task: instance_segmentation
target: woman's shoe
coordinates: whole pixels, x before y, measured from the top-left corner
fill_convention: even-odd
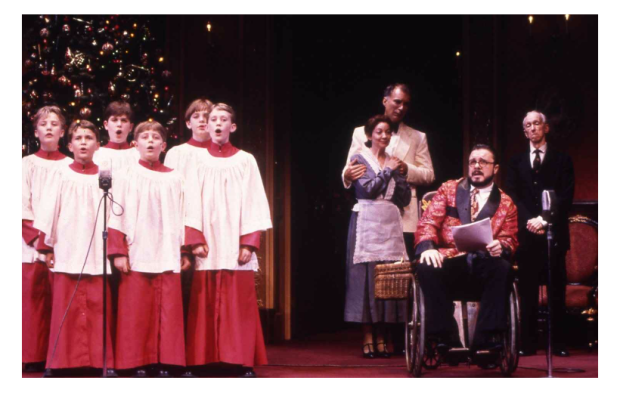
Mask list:
[[[388,351],[387,349],[387,345],[383,342],[376,343],[377,351],[375,355],[376,357],[389,358],[391,357],[391,355]],[[383,346],[383,351],[379,351],[378,348],[379,344]]]
[[[367,343],[369,344],[365,344],[362,346],[363,358],[371,359],[375,358],[375,354],[373,348],[373,344],[371,343]],[[368,348],[368,352],[366,352],[366,348]]]

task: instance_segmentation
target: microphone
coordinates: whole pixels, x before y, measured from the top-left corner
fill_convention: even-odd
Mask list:
[[[99,187],[106,192],[111,188],[112,184],[112,172],[111,163],[108,159],[101,161],[99,168]]]
[[[555,191],[551,190],[544,190],[542,193],[542,198],[541,202],[542,206],[542,212],[541,216],[545,221],[549,222],[555,213],[556,207],[556,198]]]

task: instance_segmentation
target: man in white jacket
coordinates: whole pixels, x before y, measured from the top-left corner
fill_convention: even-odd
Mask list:
[[[418,202],[415,187],[421,185],[427,185],[433,182],[435,177],[425,133],[416,130],[403,123],[403,119],[408,111],[410,102],[410,90],[408,86],[400,83],[389,85],[385,90],[383,100],[383,105],[385,109],[384,115],[390,118],[398,130],[393,136],[385,152],[402,160],[400,171],[406,175],[407,181],[412,190],[411,203],[404,209],[403,228],[405,242],[409,256],[413,256],[414,234],[416,230],[418,218]],[[350,162],[353,155],[367,148],[364,144],[367,138],[364,132],[364,127],[360,126],[354,130],[352,142],[342,176],[345,188],[349,188],[352,182],[360,178],[365,172],[365,165],[357,164],[356,161]]]

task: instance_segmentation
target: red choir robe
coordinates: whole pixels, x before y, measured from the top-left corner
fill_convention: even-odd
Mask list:
[[[213,363],[227,363],[250,367],[267,364],[267,359],[257,303],[253,270],[232,270],[201,262],[197,259],[190,299],[186,344],[187,366],[203,365]],[[221,244],[216,237],[211,245],[207,240],[209,228],[205,227],[204,233],[186,225],[186,245],[208,244],[210,255],[216,254],[222,255]],[[221,160],[229,159],[241,151],[228,143],[222,146],[209,141],[205,143],[211,156]],[[260,246],[260,230],[240,235],[238,244],[249,246],[256,251]],[[270,221],[261,226],[265,229],[272,226]],[[224,194],[223,198],[235,198]],[[249,264],[257,263],[254,258]],[[227,262],[237,264],[236,260]],[[262,191],[265,203],[264,189]],[[254,197],[260,198],[261,194]]]
[[[35,248],[40,232],[32,226],[40,200],[45,197],[44,183],[49,171],[53,171],[56,166],[73,161],[58,151],[50,152],[40,150],[32,156],[24,157],[22,163],[22,272],[22,363],[32,363],[45,361],[47,353],[50,326],[53,276],[45,264],[40,260]]]
[[[132,225],[120,221],[110,223],[110,232],[108,240],[108,254],[111,259],[120,256],[128,256],[131,268],[128,274],[121,273],[118,297],[116,341],[116,368],[121,369],[135,368],[157,363],[171,365],[185,366],[185,348],[182,297],[180,273],[180,254],[174,258],[177,265],[173,270],[170,266],[156,266],[149,268],[149,261],[135,265],[140,256],[132,254],[132,248],[140,249],[139,243],[149,237],[148,231],[144,230],[145,236],[138,232],[129,235],[121,230],[131,232]],[[165,217],[141,217],[136,207],[140,206],[140,212],[157,211],[157,206],[149,206],[149,200],[130,201],[126,199],[137,197],[125,186],[118,187],[115,179],[116,196],[124,207],[127,217],[135,216],[137,221],[154,219],[162,228],[150,227],[148,230],[156,234],[173,229],[164,224]],[[138,174],[146,169],[163,179],[173,170],[158,162],[152,164],[139,160],[140,165],[128,170],[129,174],[128,179],[133,179],[137,176],[149,182]],[[156,180],[148,186],[152,196],[160,193]],[[182,201],[182,183],[178,182],[173,190]],[[184,230],[181,223],[179,227],[182,238]],[[178,240],[179,251],[183,240]],[[177,246],[172,243],[168,250]],[[156,254],[160,250],[153,250]],[[160,244],[163,249],[165,244]]]
[[[52,369],[89,367],[103,368],[103,339],[102,335],[103,317],[103,258],[100,252],[103,240],[96,237],[103,229],[103,209],[97,219],[96,215],[98,206],[103,194],[98,186],[98,167],[94,163],[84,164],[74,162],[67,167],[56,172],[55,177],[49,178],[47,187],[52,195],[41,205],[41,211],[35,222],[35,226],[41,230],[36,250],[42,253],[53,251],[55,261],[53,271],[54,287],[51,312],[51,322],[46,367]],[[110,287],[108,281],[106,311],[107,316],[106,337],[107,342],[106,365],[109,369],[114,367],[114,359],[111,330],[113,321]],[[87,257],[86,256],[95,220],[97,223],[96,234]],[[78,277],[83,270],[82,279]]]

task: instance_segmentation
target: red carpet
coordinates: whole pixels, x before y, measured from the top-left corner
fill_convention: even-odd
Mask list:
[[[409,378],[405,365],[405,358],[401,356],[388,359],[364,359],[361,355],[361,335],[355,330],[331,334],[319,335],[306,340],[286,342],[267,346],[269,365],[255,368],[257,376],[263,378]],[[580,373],[568,373],[554,372],[554,377],[563,378],[598,378],[598,354],[596,350],[590,352],[584,349],[571,349],[571,356],[567,358],[553,357],[554,368],[573,368],[585,370]],[[423,370],[422,378],[503,378],[499,370],[482,370],[477,367],[463,364],[456,367],[442,366],[435,370]],[[546,357],[544,351],[539,350],[537,355],[519,359],[519,367],[512,376],[516,378],[541,378],[547,375]],[[21,374],[26,378],[41,377],[43,373]]]

